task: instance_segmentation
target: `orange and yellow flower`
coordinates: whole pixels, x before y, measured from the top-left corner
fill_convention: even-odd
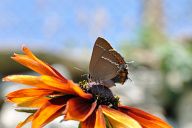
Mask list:
[[[95,85],[89,88],[89,90],[85,90],[77,84],[72,81],[67,79],[64,77],[52,67],[44,62],[38,59],[27,47],[23,47],[24,54],[14,54],[13,59],[23,65],[31,69],[40,74],[39,76],[23,75],[11,75],[4,78],[3,77],[3,81],[7,81],[19,83],[29,85],[34,88],[23,89],[12,92],[7,95],[7,101],[15,103],[18,107],[33,108],[37,108],[37,110],[33,113],[24,121],[18,124],[16,128],[20,128],[28,122],[32,122],[32,128],[40,128],[44,126],[59,116],[63,116],[65,120],[73,120],[80,121],[80,127],[83,128],[171,128],[171,126],[165,122],[158,118],[150,114],[136,108],[125,106],[118,104],[116,99],[113,95],[111,91],[107,88],[101,85]],[[115,104],[112,102],[116,102]]]

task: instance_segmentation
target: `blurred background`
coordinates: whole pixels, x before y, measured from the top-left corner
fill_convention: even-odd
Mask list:
[[[9,58],[14,52],[21,53],[21,46],[24,44],[30,48],[39,58],[51,64],[65,76],[77,82],[84,79],[81,75],[87,73],[93,45],[98,36],[104,37],[124,57],[127,62],[135,61],[129,64],[129,75],[130,79],[123,86],[119,85],[112,88],[114,94],[120,96],[123,104],[137,107],[143,109],[160,117],[167,121],[176,128],[192,128],[192,34],[192,0],[186,0],[121,0],[107,1],[97,0],[88,1],[80,0],[79,1],[73,0],[70,1],[64,0],[55,1],[51,0],[35,0],[31,1],[21,0],[16,1],[12,0],[0,0],[0,78],[12,74],[36,74],[28,69],[18,64]],[[10,83],[0,82],[0,128],[14,128],[18,122],[26,118],[26,114],[15,112],[13,105],[3,101],[7,93],[14,90],[22,88],[27,86]],[[45,127],[48,128],[77,127],[77,122],[71,121],[60,123],[61,117]],[[29,124],[26,128],[30,128]]]

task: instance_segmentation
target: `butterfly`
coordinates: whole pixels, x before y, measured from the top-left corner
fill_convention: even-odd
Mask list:
[[[110,87],[115,86],[115,83],[119,83],[124,84],[125,82],[128,78],[128,66],[124,59],[118,52],[114,50],[110,44],[104,39],[100,37],[98,37],[94,45],[92,54],[89,66],[89,78],[88,78],[90,82],[94,82],[97,83],[102,84],[105,86]]]

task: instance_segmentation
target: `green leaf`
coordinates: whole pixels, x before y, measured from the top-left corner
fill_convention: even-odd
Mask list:
[[[107,117],[104,115],[105,120],[106,124],[106,127],[109,128],[113,128]]]
[[[81,128],[81,123],[79,123],[78,128]]]
[[[15,111],[22,112],[30,113],[34,113],[39,109],[35,108],[27,108],[19,107],[14,109],[17,110]]]

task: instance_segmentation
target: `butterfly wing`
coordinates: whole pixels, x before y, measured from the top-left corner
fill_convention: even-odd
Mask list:
[[[121,55],[113,49],[111,45],[104,39],[99,37],[96,41],[94,46],[93,49],[92,55],[89,67],[89,73],[91,77],[91,80],[96,81],[104,81],[112,79],[114,82],[118,82],[123,84],[127,78],[128,71],[127,70],[124,66],[126,63]],[[113,79],[114,77],[116,79]]]
[[[93,78],[93,79],[98,81],[109,80],[115,77],[118,73],[119,67],[118,69],[119,64],[115,62],[117,61],[116,60],[115,56],[108,51],[106,52],[104,52],[100,58],[99,58],[97,62],[96,60],[96,64],[93,70],[93,72],[94,73],[90,74]]]
[[[92,54],[89,66],[89,74],[92,76],[94,76],[93,71],[94,70],[96,65],[97,65],[98,61],[104,53],[110,49],[113,49],[109,43],[104,39],[100,37],[98,37],[94,45]]]

